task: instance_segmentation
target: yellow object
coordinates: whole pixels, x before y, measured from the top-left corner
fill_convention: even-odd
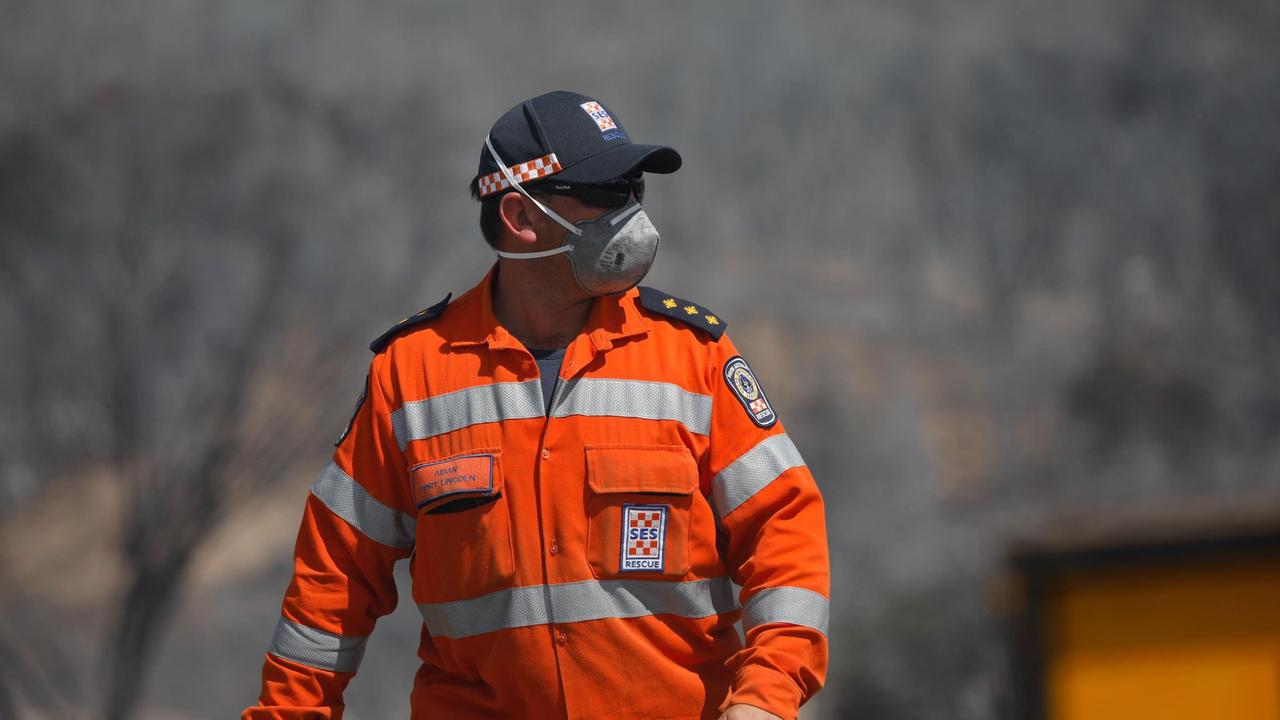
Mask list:
[[[1046,600],[1047,699],[1050,720],[1280,720],[1280,555],[1258,557],[1201,559],[1140,567],[1129,566],[1066,571]]]

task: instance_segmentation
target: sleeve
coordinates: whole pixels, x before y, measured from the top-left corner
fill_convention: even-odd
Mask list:
[[[413,547],[415,524],[414,507],[408,491],[407,473],[391,423],[390,406],[379,375],[386,357],[382,353],[373,360],[362,399],[331,460],[310,488],[294,553],[294,570],[263,667],[260,705],[245,710],[241,720],[341,719],[344,710],[343,691],[359,667],[366,641],[378,618],[394,610],[398,598],[392,569],[396,561],[408,557]]]
[[[747,646],[727,661],[735,679],[721,710],[735,703],[755,706],[785,718],[796,718],[799,707],[823,686],[828,663],[829,565],[823,501],[814,479],[780,421],[749,365],[741,358],[726,335],[712,345],[712,409],[710,464],[712,502],[723,538],[721,546],[733,581],[741,587],[742,618]]]

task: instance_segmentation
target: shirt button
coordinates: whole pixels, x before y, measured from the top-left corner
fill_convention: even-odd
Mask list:
[[[543,460],[549,459],[550,453],[549,448],[543,448],[541,451],[541,456]]]
[[[559,646],[563,647],[567,645],[567,636],[563,633],[559,633],[556,638],[556,642]]]
[[[557,541],[553,540],[549,547],[549,554],[554,555],[558,553],[558,545]]]

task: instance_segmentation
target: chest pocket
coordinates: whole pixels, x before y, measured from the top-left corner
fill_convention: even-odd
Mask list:
[[[425,595],[416,599],[421,602],[438,602],[470,597],[510,586],[515,574],[508,502],[505,496],[500,448],[482,448],[419,464],[409,470],[418,511],[414,572],[425,581],[414,583]]]
[[[687,447],[680,445],[611,444],[586,447],[588,535],[587,539],[588,561],[596,578],[676,579],[684,577],[690,570],[690,529],[693,503],[698,484],[697,466]]]

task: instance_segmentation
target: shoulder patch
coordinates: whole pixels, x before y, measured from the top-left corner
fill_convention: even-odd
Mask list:
[[[724,378],[729,388],[742,405],[748,416],[760,428],[771,428],[777,421],[777,417],[753,372],[745,360],[740,356],[735,356],[727,361],[723,370]]]
[[[440,302],[400,321],[375,339],[370,345],[370,350],[376,353],[380,352],[402,331],[433,319],[442,314],[452,297],[451,292]]]
[[[365,382],[362,386],[350,418],[343,431],[334,443],[334,447],[338,447],[347,437],[351,431],[357,416],[366,398],[369,379],[368,373],[365,378]]]
[[[649,287],[641,286],[639,290],[639,301],[642,306],[651,311],[696,327],[710,334],[713,339],[718,339],[725,331],[727,322],[705,307]]]

